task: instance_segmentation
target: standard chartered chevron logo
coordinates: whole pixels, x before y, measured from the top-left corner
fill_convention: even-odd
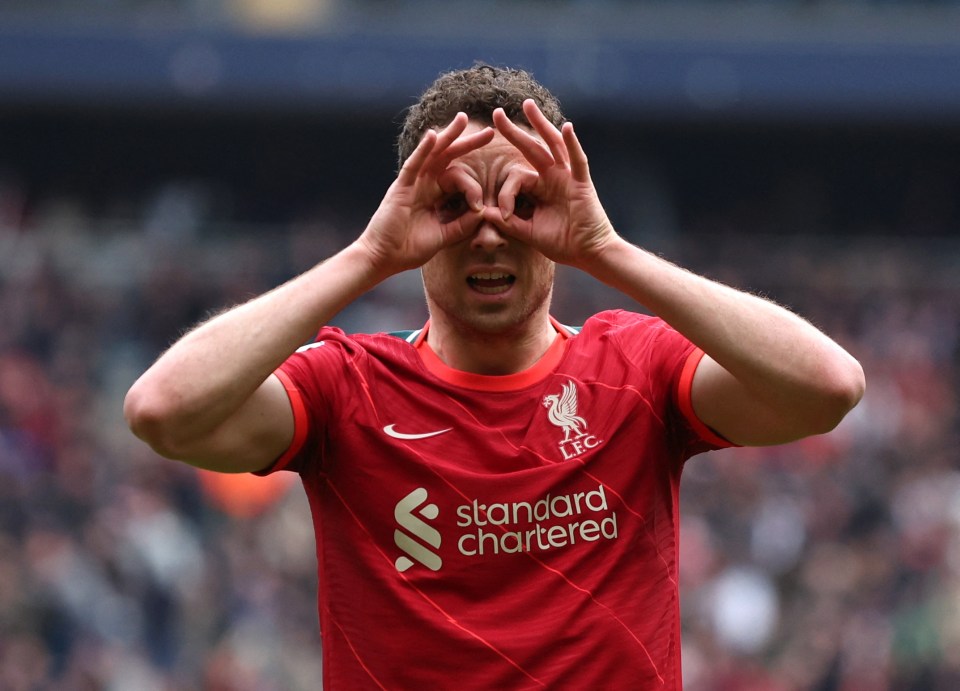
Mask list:
[[[424,520],[435,520],[439,513],[438,507],[432,503],[427,504],[428,492],[422,487],[414,490],[398,502],[395,508],[395,518],[400,527],[407,532],[395,528],[394,536],[395,544],[406,554],[396,559],[395,566],[399,572],[405,572],[417,562],[434,571],[438,571],[442,565],[442,560],[436,552],[441,545],[441,534]],[[421,540],[415,540],[411,535]]]

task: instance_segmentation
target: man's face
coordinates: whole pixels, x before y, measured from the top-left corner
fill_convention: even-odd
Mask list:
[[[421,268],[429,310],[434,323],[440,320],[459,330],[478,336],[499,335],[522,330],[535,315],[548,313],[555,271],[554,263],[539,252],[503,233],[503,224],[483,220],[469,237],[440,251]],[[498,193],[511,171],[518,167],[531,169],[522,154],[498,132],[490,143],[454,161],[450,166],[463,168],[482,188],[484,205],[496,209]],[[456,214],[462,200],[453,195],[440,213]],[[518,199],[516,214],[531,213],[533,208],[528,200]],[[465,132],[478,131],[483,126],[472,121]]]

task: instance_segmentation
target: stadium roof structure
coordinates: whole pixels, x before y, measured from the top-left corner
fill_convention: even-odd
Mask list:
[[[107,20],[102,17],[0,16],[0,106],[68,104],[144,108],[209,108],[344,112],[366,109],[395,113],[408,105],[439,72],[480,61],[526,67],[559,95],[569,113],[629,118],[705,120],[954,122],[960,114],[960,6],[831,4],[753,3],[670,4],[586,3],[476,3],[419,3],[414,14],[409,3],[343,3],[321,21],[298,30],[243,26],[233,22],[146,22]]]

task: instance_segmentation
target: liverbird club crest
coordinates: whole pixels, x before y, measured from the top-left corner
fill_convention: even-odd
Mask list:
[[[578,414],[578,394],[576,386],[572,380],[568,380],[562,387],[560,393],[546,395],[543,399],[543,405],[547,410],[548,420],[563,431],[563,437],[559,442],[558,446],[565,460],[577,457],[603,443],[588,431],[588,422]]]

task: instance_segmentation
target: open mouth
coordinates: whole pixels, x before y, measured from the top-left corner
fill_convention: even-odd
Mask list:
[[[467,279],[468,284],[475,290],[486,295],[494,295],[502,293],[508,290],[512,286],[516,279],[514,275],[502,272],[483,272],[470,275]]]

